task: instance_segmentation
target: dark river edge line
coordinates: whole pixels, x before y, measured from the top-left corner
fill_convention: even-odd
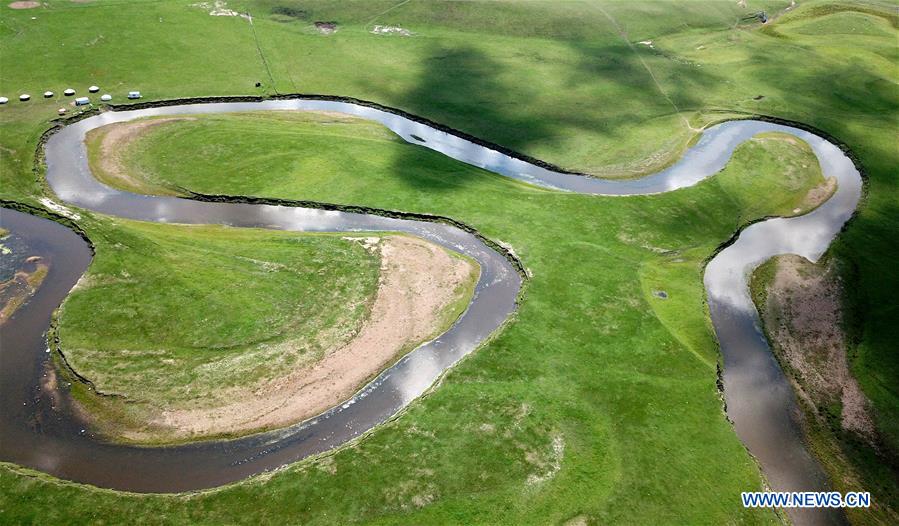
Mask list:
[[[796,253],[816,262],[854,213],[865,188],[857,162],[845,146],[817,129],[768,116],[753,116],[754,120],[734,120],[710,127],[675,165],[638,180],[613,181],[584,177],[386,106],[341,97],[285,96],[275,98],[244,97],[177,100],[118,107],[111,112],[88,112],[46,131],[35,154],[36,169],[46,160],[48,185],[65,202],[102,213],[140,220],[180,223],[209,223],[303,231],[405,231],[470,255],[494,272],[481,280],[466,314],[504,288],[501,300],[484,309],[492,314],[492,329],[480,327],[474,339],[459,335],[451,346],[440,348],[440,342],[461,325],[419,348],[377,378],[350,401],[331,410],[341,415],[380,396],[369,389],[382,378],[396,383],[399,375],[418,376],[412,396],[393,396],[393,404],[379,404],[380,417],[357,414],[343,423],[352,433],[328,431],[328,447],[305,448],[315,433],[308,428],[334,427],[329,414],[288,428],[238,439],[153,448],[113,445],[87,439],[91,460],[120,456],[113,451],[126,452],[124,461],[138,463],[131,476],[110,478],[99,469],[85,469],[85,463],[67,461],[68,469],[52,468],[20,450],[11,455],[4,436],[0,457],[68,479],[118,489],[142,492],[175,492],[219,486],[332,449],[363,434],[394,415],[432,386],[446,370],[496,332],[514,311],[526,274],[523,264],[501,244],[484,238],[473,228],[446,217],[315,202],[233,196],[193,194],[190,199],[142,196],[110,189],[92,178],[84,155],[83,134],[95,127],[152,115],[274,110],[328,110],[379,121],[409,142],[433,149],[463,162],[544,187],[600,195],[646,195],[691,186],[722,169],[738,144],[763,131],[782,131],[806,141],[816,153],[825,176],[838,178],[837,192],[808,215],[789,218],[765,218],[742,228],[708,258],[704,278],[710,311],[723,356],[723,385],[728,418],[774,490],[827,490],[827,478],[804,444],[800,416],[792,390],[767,345],[753,304],[747,310],[748,276],[753,268],[776,254]],[[789,516],[797,523],[839,523],[846,520],[840,510],[791,510]],[[429,354],[430,366],[398,368],[413,356]],[[244,457],[223,469],[222,462],[196,462],[202,457]],[[72,437],[63,432],[51,442],[72,450]],[[31,443],[25,449],[33,452],[45,444]],[[206,476],[183,476],[198,469]],[[23,206],[0,201],[0,205],[19,208]],[[447,348],[452,356],[439,357]],[[71,424],[56,427],[72,431]],[[38,436],[50,436],[43,427]],[[174,466],[164,458],[179,460]],[[78,226],[66,217],[67,226]]]

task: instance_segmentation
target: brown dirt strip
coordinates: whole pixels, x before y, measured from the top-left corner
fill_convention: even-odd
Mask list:
[[[85,143],[92,143],[98,136],[100,143],[100,155],[98,160],[92,164],[92,170],[101,181],[112,186],[148,195],[176,195],[176,191],[153,184],[130,172],[127,168],[124,161],[124,154],[132,143],[148,131],[163,124],[184,120],[195,120],[190,117],[174,117],[143,120],[125,123],[117,123],[104,126],[88,133],[85,139]]]
[[[870,442],[875,432],[866,397],[849,369],[846,339],[842,329],[842,312],[840,300],[843,286],[831,265],[821,268],[798,256],[791,255],[778,257],[775,278],[768,290],[767,300],[762,313],[767,327],[784,360],[796,374],[800,382],[798,387],[799,395],[818,409],[839,400],[841,408],[841,427]]]
[[[474,263],[452,256],[439,246],[414,237],[395,235],[382,238],[359,238],[368,248],[380,251],[382,259],[379,287],[370,315],[357,335],[348,343],[327,353],[320,361],[298,368],[286,376],[236,390],[227,397],[230,403],[210,408],[167,409],[149,422],[151,427],[160,430],[166,440],[194,439],[205,436],[240,434],[258,430],[282,427],[310,418],[349,398],[369,380],[418,344],[435,336],[445,326],[444,311],[457,299],[457,289],[479,271]],[[132,440],[147,440],[146,432],[125,433],[125,437]]]
[[[49,268],[47,264],[43,263],[41,258],[37,256],[32,256],[25,262],[34,268],[17,270],[11,279],[0,284],[0,324],[6,322],[38,289],[47,275]]]

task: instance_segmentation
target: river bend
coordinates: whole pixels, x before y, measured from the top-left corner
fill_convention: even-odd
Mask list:
[[[178,492],[222,485],[338,447],[390,418],[433,385],[441,375],[495,332],[514,311],[523,279],[510,261],[472,234],[448,224],[346,212],[261,204],[206,202],[180,198],[138,195],[106,187],[92,176],[83,139],[88,131],[107,124],[152,116],[278,110],[309,110],[338,112],[380,122],[402,138],[458,160],[505,176],[560,191],[619,196],[661,193],[693,185],[723,169],[737,146],[760,132],[785,132],[808,142],[820,162],[824,177],[837,178],[835,195],[813,211],[800,217],[767,219],[747,227],[708,263],[704,276],[710,312],[724,359],[723,377],[728,413],[741,440],[758,460],[772,488],[779,490],[824,490],[828,485],[821,469],[803,443],[794,393],[767,346],[747,285],[752,270],[772,256],[795,253],[816,262],[854,212],[862,193],[862,180],[854,164],[836,145],[813,133],[793,127],[754,120],[730,121],[710,127],[674,166],[637,180],[607,180],[553,171],[382,108],[348,102],[302,98],[252,102],[199,103],[105,112],[65,126],[46,142],[47,181],[59,199],[71,205],[109,215],[145,221],[329,232],[395,231],[413,234],[475,258],[483,271],[468,309],[446,333],[412,351],[346,402],[313,419],[287,428],[233,440],[154,448],[108,444],[94,438],[73,412],[58,409],[66,404],[39,387],[46,372],[46,334],[52,310],[64,299],[90,261],[89,249],[74,233],[55,223],[3,209],[2,226],[34,239],[39,253],[64,263],[51,266],[51,273],[33,299],[0,329],[2,342],[0,458],[68,479],[112,488],[142,492]],[[807,510],[790,516],[799,523],[841,522],[841,512]]]

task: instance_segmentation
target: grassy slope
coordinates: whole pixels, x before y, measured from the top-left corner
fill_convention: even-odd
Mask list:
[[[899,327],[893,321],[897,306],[895,296],[899,286],[899,273],[890,271],[886,263],[896,251],[890,239],[899,228],[895,195],[898,191],[895,170],[899,155],[894,132],[899,122],[899,91],[895,86],[899,68],[899,46],[894,45],[898,16],[877,16],[847,9],[846,5],[815,4],[803,7],[760,32],[733,35],[683,34],[664,41],[664,46],[680,51],[689,60],[702,60],[709,71],[729,71],[734,83],[744,85],[755,84],[764,96],[761,112],[802,121],[823,129],[844,141],[857,154],[868,177],[866,201],[850,227],[835,244],[832,253],[844,262],[844,277],[855,285],[847,288],[853,296],[854,318],[853,336],[857,343],[854,353],[853,368],[865,391],[876,405],[878,424],[893,449],[899,451],[899,355],[891,351],[899,333]],[[858,29],[860,18],[894,37],[872,36],[867,29]],[[829,31],[812,35],[805,34],[810,25],[819,25]],[[759,86],[759,78],[777,78],[779,83]],[[797,64],[807,65],[801,76],[790,70]],[[862,4],[859,9],[884,13]],[[836,61],[851,56],[852,60]]]
[[[553,218],[534,220],[539,193],[521,192],[512,221],[491,215],[475,223],[497,238],[514,241],[538,276],[520,313],[522,321],[454,373],[441,389],[353,451],[339,452],[321,468],[296,466],[260,485],[251,483],[189,501],[151,497],[131,499],[52,485],[8,471],[1,472],[5,513],[22,520],[65,517],[66,522],[153,512],[155,519],[233,521],[229,511],[266,496],[269,504],[254,520],[276,520],[282,513],[294,520],[347,521],[360,517],[385,521],[553,521],[584,513],[603,521],[720,523],[744,512],[730,496],[758,482],[731,432],[722,427],[706,364],[715,360],[701,306],[698,263],[668,270],[693,291],[690,316],[674,316],[699,342],[693,355],[641,308],[646,287],[632,272],[641,258],[664,258],[643,247],[692,247],[698,260],[737,226],[732,209],[700,208],[700,204],[731,202],[712,181],[701,188],[664,197],[605,201],[579,222],[563,215],[576,197],[553,200]],[[889,353],[897,335],[892,320],[899,277],[885,266],[896,250],[890,240],[898,227],[895,203],[895,38],[841,33],[802,34],[798,28],[823,4],[804,5],[766,31],[729,29],[741,11],[735,3],[609,4],[530,2],[521,4],[407,3],[373,21],[408,26],[420,35],[410,39],[369,35],[365,25],[394,2],[308,2],[309,18],[339,20],[342,30],[328,38],[306,32],[307,22],[268,21],[263,4],[252,3],[258,37],[280,90],[350,95],[398,106],[568,167],[599,171],[609,163],[617,174],[664,163],[689,137],[674,107],[697,124],[713,109],[758,111],[812,123],[845,140],[859,155],[870,177],[870,196],[863,211],[833,251],[856,270],[859,349],[855,367],[888,424],[895,409],[896,358]],[[265,75],[246,22],[193,11],[176,2],[106,5],[51,2],[53,9],[2,13],[2,55],[35,57],[4,69],[0,89],[5,95],[71,83],[134,84],[151,97],[255,92],[252,83]],[[30,171],[33,146],[58,104],[38,100],[1,109],[0,195],[28,200],[41,191]],[[524,459],[529,448],[546,452],[553,432],[564,432],[566,446],[562,472],[540,488],[521,488],[531,468]],[[411,185],[391,203],[419,211],[436,210],[442,186],[434,181],[418,189]],[[538,233],[550,227],[566,232],[547,250],[506,233],[509,224]],[[482,177],[467,179],[465,187],[482,201],[500,183]],[[631,42],[653,38],[656,48],[629,48],[607,15],[615,20]],[[83,222],[96,239],[116,232],[89,217]],[[862,14],[892,36],[896,21]],[[648,65],[674,104],[663,99],[643,64]],[[411,518],[416,503],[430,495],[436,501]],[[485,422],[507,434],[480,432]],[[561,289],[570,303],[553,301]],[[159,34],[137,41],[135,32]],[[656,436],[674,437],[677,443],[662,443]],[[408,458],[423,468],[409,472]],[[602,263],[583,269],[584,260]],[[102,42],[86,47],[100,33]]]
[[[212,227],[178,227],[119,221],[114,245],[101,244],[94,262],[81,285],[65,302],[60,314],[59,335],[69,363],[103,392],[124,395],[129,403],[96,397],[84,399],[92,409],[123,414],[129,429],[140,429],[149,416],[167,408],[195,407],[198,400],[222,404],[253,383],[283,375],[299,365],[322,358],[324,352],[348,340],[361,326],[377,287],[379,259],[360,246],[331,235],[305,235]],[[115,435],[119,424],[100,421],[103,428]]]

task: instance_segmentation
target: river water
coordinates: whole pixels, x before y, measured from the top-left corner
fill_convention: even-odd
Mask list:
[[[258,204],[202,202],[179,198],[138,195],[109,188],[91,176],[83,139],[88,131],[107,124],[151,116],[277,110],[334,111],[380,122],[408,141],[502,175],[561,191],[620,196],[660,193],[693,185],[722,169],[738,145],[760,132],[780,131],[807,141],[818,158],[825,176],[838,179],[836,194],[814,211],[796,218],[774,218],[751,225],[708,263],[704,276],[711,315],[724,359],[724,383],[729,415],[741,440],[759,462],[773,490],[826,490],[823,472],[802,441],[799,414],[792,389],[769,350],[748,292],[747,279],[753,269],[775,254],[798,254],[816,262],[853,213],[861,196],[862,178],[852,162],[837,146],[810,132],[778,124],[749,120],[727,122],[709,128],[675,165],[639,180],[611,181],[552,171],[385,110],[352,103],[309,99],[250,102],[189,104],[103,113],[70,125],[51,136],[46,145],[47,181],[58,197],[66,203],[105,214],[145,221],[225,225],[299,231],[398,231],[413,234],[475,258],[483,270],[469,308],[449,331],[413,351],[346,402],[313,419],[288,428],[229,441],[211,441],[179,446],[148,448],[108,444],[95,438],[76,414],[68,410],[66,398],[40,386],[48,371],[45,336],[52,310],[60,303],[90,262],[89,248],[76,234],[51,222],[3,209],[2,225],[34,241],[48,260],[58,261],[36,296],[0,329],[2,414],[0,418],[0,458],[66,479],[137,492],[175,492],[223,485],[337,447],[384,422],[428,389],[446,371],[498,329],[514,310],[522,279],[511,262],[470,233],[446,224],[344,212]],[[838,523],[844,520],[841,511],[807,510],[789,514],[796,523]]]

